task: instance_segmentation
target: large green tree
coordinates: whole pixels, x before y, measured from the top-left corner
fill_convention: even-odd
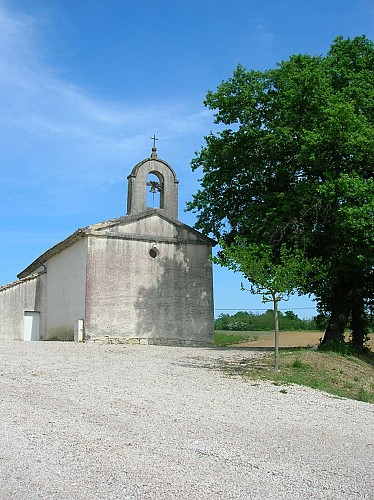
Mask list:
[[[215,92],[208,91],[205,105],[216,112],[214,122],[220,125],[220,131],[205,137],[206,144],[192,162],[192,169],[202,168],[201,188],[186,208],[198,214],[196,227],[231,245],[238,234],[250,244],[272,245],[275,265],[283,245],[302,250],[308,258],[321,258],[326,272],[324,277],[312,280],[299,289],[304,293],[312,293],[316,296],[320,310],[330,315],[323,342],[342,342],[345,329],[351,320],[354,344],[362,346],[367,327],[367,315],[373,300],[374,194],[373,172],[374,116],[374,89],[373,85],[374,43],[363,36],[352,39],[336,38],[326,56],[294,55],[274,68],[263,72],[245,69],[239,65],[230,79],[221,83]]]

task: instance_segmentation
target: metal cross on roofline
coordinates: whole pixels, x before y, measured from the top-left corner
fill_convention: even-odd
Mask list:
[[[158,140],[158,138],[156,138],[155,133],[153,137],[150,138],[153,140],[153,148],[157,147],[156,146],[156,140]]]

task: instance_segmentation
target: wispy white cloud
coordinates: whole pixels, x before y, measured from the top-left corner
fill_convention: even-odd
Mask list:
[[[272,49],[279,39],[279,35],[269,30],[265,23],[258,22],[255,26],[252,35],[252,40],[261,50],[265,50]]]
[[[132,165],[139,160],[139,152],[143,151],[149,134],[158,133],[167,142],[176,141],[193,134],[202,135],[207,129],[210,115],[207,111],[199,109],[199,102],[194,110],[190,102],[157,102],[151,106],[128,102],[114,102],[97,98],[81,87],[65,79],[46,62],[46,48],[41,46],[43,22],[36,18],[10,9],[4,2],[0,2],[0,110],[0,132],[5,140],[0,148],[0,166],[12,185],[12,179],[20,183],[38,183],[40,191],[39,203],[45,206],[57,204],[57,198],[67,194],[71,200],[78,191],[82,198],[82,185],[86,190],[95,183],[113,180],[118,173],[119,162]]]

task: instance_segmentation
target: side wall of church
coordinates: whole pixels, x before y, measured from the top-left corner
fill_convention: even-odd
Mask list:
[[[77,241],[67,248],[50,258],[45,264],[47,269],[46,300],[46,339],[71,340],[74,338],[74,330],[75,322],[80,319],[85,319],[86,264],[87,254],[87,237]]]
[[[152,237],[148,241],[144,240],[97,237],[89,238],[87,286],[86,321],[86,340],[108,340],[150,344],[191,345],[210,345],[213,341],[213,303],[212,270],[209,258],[211,249],[209,245],[198,243],[191,234],[191,241],[177,242],[156,241],[156,249]],[[155,258],[150,255],[151,249],[156,252]],[[159,228],[153,234],[163,233]]]
[[[31,276],[28,278],[15,282],[0,288],[0,340],[24,340],[24,322],[25,312],[36,312],[43,316],[44,312],[44,300],[45,274]],[[43,330],[44,326],[41,321],[40,328],[40,336],[43,337]]]

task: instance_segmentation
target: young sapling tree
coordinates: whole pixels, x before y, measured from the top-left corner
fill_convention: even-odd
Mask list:
[[[220,241],[222,250],[213,258],[213,262],[243,274],[250,284],[249,288],[245,288],[242,282],[242,290],[248,290],[254,294],[262,294],[263,302],[272,302],[274,314],[275,348],[275,371],[279,371],[279,338],[278,305],[279,301],[286,300],[299,289],[303,287],[313,277],[321,273],[320,263],[315,259],[308,259],[301,250],[295,248],[291,250],[282,245],[275,257],[273,247],[263,244],[248,244],[243,238],[237,237],[229,246],[224,240]]]

